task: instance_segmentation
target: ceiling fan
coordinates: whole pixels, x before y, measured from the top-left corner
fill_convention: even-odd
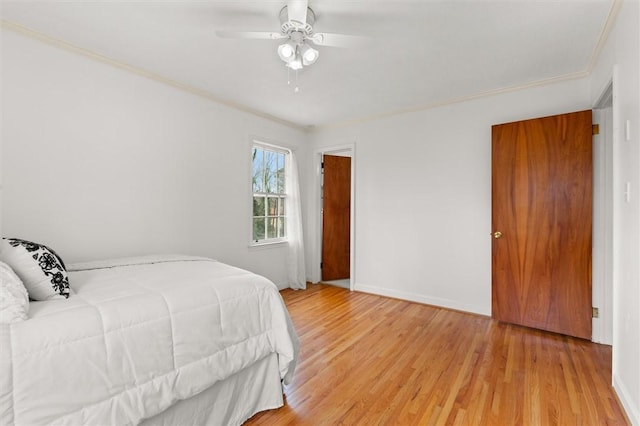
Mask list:
[[[308,0],[288,0],[287,4],[281,9],[279,16],[281,24],[280,32],[231,31],[215,30],[217,36],[223,38],[285,40],[277,49],[278,55],[290,69],[297,71],[316,62],[319,56],[319,51],[312,46],[351,47],[362,46],[369,39],[365,37],[340,34],[314,32],[314,25],[317,17],[314,12],[308,5]]]

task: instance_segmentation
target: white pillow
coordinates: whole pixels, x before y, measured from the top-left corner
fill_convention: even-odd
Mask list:
[[[9,266],[3,262],[0,262],[0,324],[9,324],[15,322],[26,320],[28,316],[29,301],[27,292],[22,282],[19,278]]]
[[[0,260],[10,266],[23,283],[31,299],[39,301],[45,300],[67,298],[69,294],[69,285],[68,276],[64,264],[59,256],[51,249],[43,245],[24,240],[3,238],[0,244]]]

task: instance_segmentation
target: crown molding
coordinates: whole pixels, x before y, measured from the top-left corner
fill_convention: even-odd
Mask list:
[[[602,50],[605,44],[612,29],[620,9],[623,3],[623,0],[613,0],[610,10],[604,25],[599,36],[598,41],[592,52],[589,62],[587,66],[586,71],[591,72],[595,66]]]
[[[0,22],[1,27],[42,42],[117,68],[194,95],[212,101],[230,108],[284,125],[299,130],[308,130],[308,128],[297,124],[229,100],[217,96],[208,91],[191,86],[161,75],[117,60],[84,48],[79,47],[48,35],[31,29],[18,23],[2,19]]]
[[[525,84],[496,89],[456,98],[452,98],[445,100],[428,104],[425,104],[414,107],[396,110],[391,112],[368,116],[325,125],[313,127],[313,131],[326,130],[350,126],[383,119],[396,116],[442,107],[506,93],[514,92],[530,88],[548,85],[559,82],[577,79],[589,76],[589,71],[581,71],[577,72],[531,82]]]
[[[613,0],[607,18],[585,69],[581,71],[513,86],[490,90],[470,95],[388,112],[384,113],[321,125],[301,125],[217,96],[209,92],[111,58],[71,44],[13,22],[5,20],[0,20],[0,26],[41,41],[138,75],[243,112],[262,118],[299,130],[307,132],[313,132],[350,126],[415,112],[436,108],[492,96],[589,76],[596,64],[602,50],[614,25],[616,18],[624,0]]]
[[[457,98],[453,98],[439,102],[394,111],[376,115],[374,115],[322,125],[315,126],[309,131],[318,131],[339,128],[374,121],[399,115],[421,111],[450,105],[505,93],[513,92],[521,90],[589,76],[594,68],[611,31],[624,0],[613,0],[605,23],[600,33],[598,40],[591,54],[588,64],[584,70],[568,74],[540,80],[524,84],[491,90]]]

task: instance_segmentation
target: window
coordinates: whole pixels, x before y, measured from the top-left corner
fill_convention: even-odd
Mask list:
[[[252,243],[257,244],[281,241],[286,238],[286,204],[287,200],[285,184],[287,150],[267,145],[254,144],[252,148],[252,186],[253,190]]]

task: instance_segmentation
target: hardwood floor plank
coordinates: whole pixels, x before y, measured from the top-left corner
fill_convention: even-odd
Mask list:
[[[285,407],[256,414],[246,425],[501,425],[626,425],[627,422],[611,386],[611,348],[574,338],[498,322],[491,318],[357,292],[320,284],[310,286],[304,291],[283,290],[282,294],[301,339],[301,354],[293,383],[285,388]]]

